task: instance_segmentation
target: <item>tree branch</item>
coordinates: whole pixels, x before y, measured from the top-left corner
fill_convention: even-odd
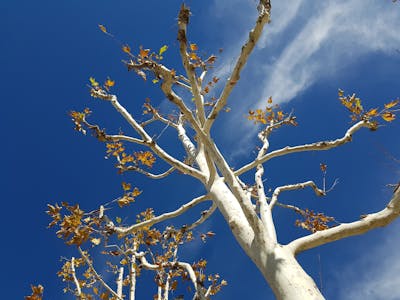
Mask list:
[[[303,189],[308,186],[310,186],[314,191],[317,196],[325,196],[326,192],[318,188],[316,184],[312,181],[308,181],[306,182],[300,183],[282,186],[279,187],[274,190],[271,200],[270,205],[271,209],[273,208],[276,203],[277,203],[279,194],[284,191],[289,191],[294,190]]]
[[[118,276],[117,281],[117,291],[118,297],[122,299],[123,297],[123,280],[124,268],[123,266],[119,268]]]
[[[124,118],[131,126],[141,137],[147,146],[151,148],[159,157],[172,166],[176,168],[185,174],[188,174],[203,181],[204,181],[204,175],[199,171],[183,163],[170,155],[163,149],[158,145],[155,142],[147,133],[136,121],[132,116],[118,101],[115,95],[106,94],[103,90],[97,90],[91,89],[92,96],[105,100],[110,101],[114,107]],[[132,142],[136,142],[133,139]]]
[[[120,235],[126,235],[142,228],[147,227],[178,216],[182,214],[188,210],[196,205],[209,199],[209,195],[205,195],[198,197],[183,205],[181,207],[174,211],[166,213],[145,221],[132,225],[128,227],[117,227],[110,223],[110,230],[114,231]]]
[[[398,189],[393,195],[387,206],[383,209],[381,211],[363,216],[361,220],[355,221],[350,223],[346,223],[321,231],[319,231],[307,236],[299,238],[289,243],[287,246],[296,254],[309,249],[338,240],[349,237],[362,234],[376,228],[386,226],[394,220],[400,215],[400,189]]]
[[[134,166],[129,166],[124,168],[124,172],[126,170],[131,171],[135,171],[144,175],[152,179],[161,179],[166,177],[172,173],[175,169],[175,167],[172,167],[170,168],[166,171],[162,173],[158,174],[154,174],[144,170],[138,167]]]
[[[219,113],[225,106],[228,98],[234,87],[237,83],[240,78],[240,74],[257,42],[261,35],[264,26],[270,19],[270,5],[266,5],[265,0],[260,0],[259,6],[264,8],[261,11],[259,8],[259,16],[253,29],[250,31],[248,40],[242,47],[241,53],[236,62],[236,64],[229,79],[228,80],[220,96],[212,110],[208,116],[206,123],[204,127],[205,132],[209,132],[211,128],[213,123],[217,117]]]
[[[201,89],[199,85],[193,64],[191,64],[189,60],[189,56],[187,52],[187,26],[189,21],[190,11],[188,7],[184,4],[182,4],[178,17],[178,27],[179,27],[177,40],[178,39],[180,47],[179,47],[183,65],[185,69],[188,78],[190,82],[191,90],[194,97],[195,106],[197,111],[196,114],[200,124],[204,124],[205,120],[204,103],[203,97],[200,92]]]
[[[214,202],[211,207],[207,210],[206,210],[201,213],[201,217],[196,221],[186,228],[186,230],[191,230],[203,223],[214,213],[217,207],[217,206]]]
[[[81,291],[81,287],[79,282],[76,276],[75,265],[75,259],[73,256],[71,259],[71,271],[73,279],[74,282],[77,290],[77,296],[79,296],[80,297],[82,293]]]
[[[94,267],[92,263],[88,257],[86,255],[83,250],[79,247],[78,248],[79,252],[86,262],[91,270],[94,274],[96,278],[104,287],[107,290],[115,297],[119,300],[123,300],[123,298],[118,295],[101,277],[97,272]]]
[[[343,137],[332,141],[324,141],[316,142],[311,144],[307,144],[296,146],[288,146],[284,148],[276,150],[264,155],[260,158],[257,158],[252,162],[235,171],[235,175],[238,176],[256,167],[258,164],[263,163],[273,158],[289,154],[294,153],[309,151],[318,151],[329,150],[333,148],[337,147],[351,141],[354,133],[363,127],[368,127],[369,129],[371,125],[367,120],[363,120],[358,122],[348,129]]]

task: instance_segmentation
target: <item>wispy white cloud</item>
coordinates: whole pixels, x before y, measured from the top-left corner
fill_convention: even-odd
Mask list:
[[[369,243],[362,248],[360,258],[340,272],[340,277],[336,280],[340,289],[338,299],[349,300],[365,300],[363,299],[376,300],[384,299],[387,300],[395,300],[400,299],[400,254],[398,250],[400,246],[400,242],[397,233],[400,228],[400,223],[395,224],[397,225],[386,231],[385,238],[381,239],[378,244],[372,244],[373,246]]]
[[[397,6],[389,1],[372,1],[367,4],[362,0],[328,0],[309,3],[303,0],[294,0],[289,5],[280,1],[273,2],[272,15],[272,23],[267,25],[265,34],[261,39],[258,46],[249,62],[239,88],[244,86],[244,92],[235,91],[230,102],[233,108],[230,119],[236,124],[238,119],[242,120],[249,107],[263,107],[268,96],[273,96],[275,103],[282,103],[290,101],[297,97],[321,79],[334,78],[339,75],[343,68],[355,64],[366,55],[377,52],[393,54],[400,48],[400,36],[397,31],[400,26],[400,11]],[[221,32],[226,44],[222,59],[222,66],[218,71],[218,77],[226,78],[233,67],[234,57],[238,56],[241,46],[248,36],[246,31],[226,31],[223,26]],[[217,0],[215,8],[216,14],[221,15],[225,14],[225,19],[229,21],[231,28],[236,28],[240,22],[244,28],[243,20],[250,20],[244,24],[252,25],[253,21],[242,15],[247,14],[254,19],[254,9],[250,11],[248,2],[244,5],[234,5],[228,1]],[[243,133],[254,136],[255,130],[250,128],[243,128]],[[237,6],[237,10],[227,9],[227,5]],[[250,137],[245,137],[243,141],[249,141]],[[253,6],[257,4],[253,1]]]

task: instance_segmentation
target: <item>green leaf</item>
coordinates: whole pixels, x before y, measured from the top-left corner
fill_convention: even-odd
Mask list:
[[[169,46],[165,45],[161,47],[159,51],[159,56],[161,56],[166,50],[167,52],[168,47]]]

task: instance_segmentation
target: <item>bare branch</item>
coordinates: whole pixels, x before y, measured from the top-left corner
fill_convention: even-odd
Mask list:
[[[204,195],[194,199],[187,203],[182,205],[181,207],[174,211],[166,213],[148,220],[138,223],[128,227],[119,227],[111,226],[110,229],[121,235],[126,235],[140,229],[144,227],[150,226],[172,218],[177,217],[196,205],[209,199],[209,195]]]
[[[264,26],[270,19],[270,5],[265,5],[265,0],[260,0],[259,6],[263,8],[261,11],[259,8],[259,16],[253,29],[250,31],[248,40],[242,47],[241,53],[236,62],[236,64],[229,79],[228,80],[216,104],[208,116],[204,129],[208,133],[212,125],[219,113],[225,106],[228,98],[234,87],[240,79],[240,74],[257,42],[261,35]]]
[[[287,246],[296,254],[309,249],[338,240],[349,237],[362,234],[376,228],[386,226],[394,220],[400,215],[400,189],[398,189],[393,195],[389,203],[385,208],[378,212],[362,216],[361,220],[356,221],[349,223],[343,223],[340,225],[321,231],[319,231],[307,236],[299,238],[289,243]]]
[[[118,295],[102,278],[97,272],[94,267],[91,261],[80,247],[78,247],[78,249],[81,255],[84,259],[88,265],[90,269],[94,274],[97,280],[102,284],[104,288],[110,292],[114,297],[119,300],[123,300],[123,298]]]
[[[75,265],[75,259],[73,256],[71,259],[71,271],[74,283],[75,283],[76,288],[77,292],[77,296],[81,296],[82,292],[81,291],[81,287],[79,282],[76,276]]]
[[[136,284],[136,259],[134,255],[133,255],[131,259],[130,268],[130,276],[129,274],[130,280],[130,296],[129,300],[135,300]]]
[[[118,297],[123,298],[123,280],[124,268],[123,266],[119,268],[118,276],[117,281],[117,291]]]
[[[196,221],[186,228],[187,230],[191,230],[203,223],[214,213],[217,207],[217,206],[214,202],[211,207],[207,210],[206,210],[201,213],[201,217]]]
[[[187,52],[187,26],[189,21],[190,11],[188,7],[184,4],[182,4],[178,17],[178,27],[179,27],[177,40],[178,39],[180,47],[179,47],[183,65],[185,69],[188,78],[190,82],[191,90],[194,97],[194,100],[197,112],[196,113],[197,117],[200,122],[200,124],[204,124],[205,120],[204,103],[203,97],[200,92],[201,88],[199,82],[195,73],[195,67],[191,64],[189,60],[189,56]]]
[[[255,179],[256,187],[258,198],[257,202],[258,202],[260,210],[260,217],[267,232],[270,238],[273,242],[277,242],[276,231],[272,216],[272,206],[268,205],[264,187],[262,177],[264,173],[264,169],[262,164],[257,165],[257,170],[255,174]],[[265,131],[259,133],[258,138],[263,142],[263,146],[260,149],[257,156],[259,158],[265,154],[268,149],[269,145],[268,136],[271,131],[267,128]]]
[[[196,148],[190,139],[187,135],[185,130],[183,126],[183,122],[182,118],[183,116],[181,113],[178,124],[177,128],[178,132],[178,137],[181,141],[183,145],[188,157],[190,162],[194,162],[196,158],[197,154],[197,152]]]
[[[139,125],[129,112],[119,103],[116,96],[107,94],[103,91],[91,90],[93,96],[112,102],[111,103],[115,108],[126,120],[132,127],[141,137],[147,146],[149,147],[162,159],[185,174],[188,174],[203,181],[204,181],[204,175],[199,171],[185,164],[168,154],[166,151],[156,144],[154,140],[148,134],[143,127]],[[137,141],[132,140],[133,143]]]
[[[273,208],[276,203],[277,203],[279,194],[284,191],[289,191],[294,190],[303,189],[308,186],[310,186],[314,191],[317,196],[322,196],[326,195],[326,192],[318,188],[316,184],[312,181],[308,181],[306,182],[300,183],[282,186],[275,189],[272,196],[270,204],[271,209]]]
[[[132,143],[139,144],[145,146],[149,146],[148,142],[139,139],[124,135],[118,134],[120,135],[105,135],[108,137],[113,141],[115,142],[120,141],[126,141]]]
[[[174,167],[172,167],[166,171],[162,173],[158,174],[154,174],[150,172],[144,170],[138,167],[134,166],[129,166],[124,168],[124,171],[135,171],[144,175],[152,179],[161,179],[166,177],[172,173],[176,168]]]
[[[357,131],[363,127],[370,127],[371,125],[368,121],[364,120],[358,122],[348,129],[343,137],[335,140],[315,142],[315,143],[296,146],[288,146],[284,148],[276,150],[264,155],[260,158],[257,158],[252,162],[235,171],[235,175],[238,176],[256,167],[258,164],[263,163],[273,158],[289,154],[294,153],[309,151],[318,151],[329,150],[349,142],[352,140],[352,135]]]

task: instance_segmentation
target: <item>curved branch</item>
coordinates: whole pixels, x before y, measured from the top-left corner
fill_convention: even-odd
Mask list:
[[[132,116],[118,101],[116,95],[107,94],[102,90],[97,90],[91,89],[92,96],[105,100],[110,101],[114,107],[124,118],[131,126],[141,137],[146,145],[154,151],[159,157],[172,166],[176,168],[185,174],[188,174],[203,181],[205,181],[204,174],[196,169],[189,166],[178,160],[169,154],[157,144],[155,142],[145,130],[137,122]],[[132,142],[136,142],[136,138],[134,141],[132,137]]]
[[[186,228],[186,230],[191,230],[198,226],[208,219],[215,211],[217,207],[217,206],[214,202],[211,207],[207,210],[206,210],[201,213],[201,217],[196,221]]]
[[[187,203],[182,205],[181,207],[174,211],[166,213],[140,223],[138,223],[128,227],[116,227],[111,223],[109,229],[121,235],[126,235],[142,228],[147,227],[178,216],[182,214],[188,210],[196,205],[209,199],[209,195],[204,195],[194,199]]]
[[[144,175],[152,179],[161,179],[166,177],[172,173],[175,169],[175,167],[172,167],[166,171],[160,174],[154,174],[144,170],[138,167],[134,166],[129,166],[125,168],[124,167],[124,171],[135,171]]]
[[[340,225],[299,238],[289,243],[287,246],[296,254],[309,249],[338,240],[349,237],[362,234],[376,228],[386,226],[394,220],[400,215],[400,189],[397,189],[394,193],[388,205],[383,209],[381,211],[363,216],[361,220],[356,221],[349,223],[344,223]]]
[[[318,188],[316,184],[312,181],[308,181],[306,182],[300,183],[282,186],[275,189],[272,196],[270,204],[271,209],[273,208],[276,203],[277,203],[279,194],[284,191],[290,191],[294,190],[303,189],[308,186],[310,186],[314,191],[317,196],[322,196],[326,195],[326,192]]]
[[[344,136],[335,140],[331,141],[324,141],[316,142],[311,144],[307,144],[296,146],[288,146],[284,148],[276,150],[264,155],[260,158],[256,158],[253,162],[250,163],[237,170],[235,173],[236,176],[240,175],[256,167],[258,164],[263,163],[273,158],[289,154],[294,153],[309,151],[318,151],[329,150],[349,142],[352,140],[352,135],[357,131],[363,127],[368,127],[369,129],[371,125],[367,120],[362,120],[355,124],[347,130]]]
[[[259,16],[253,29],[250,31],[248,40],[242,47],[241,53],[236,62],[236,64],[229,79],[228,80],[218,100],[209,115],[208,115],[206,123],[204,127],[205,131],[208,133],[219,113],[225,106],[228,98],[234,87],[240,78],[240,74],[248,59],[257,42],[261,35],[264,25],[269,22],[270,18],[270,8],[269,1],[261,0],[260,1],[259,7],[264,9],[259,9]]]

